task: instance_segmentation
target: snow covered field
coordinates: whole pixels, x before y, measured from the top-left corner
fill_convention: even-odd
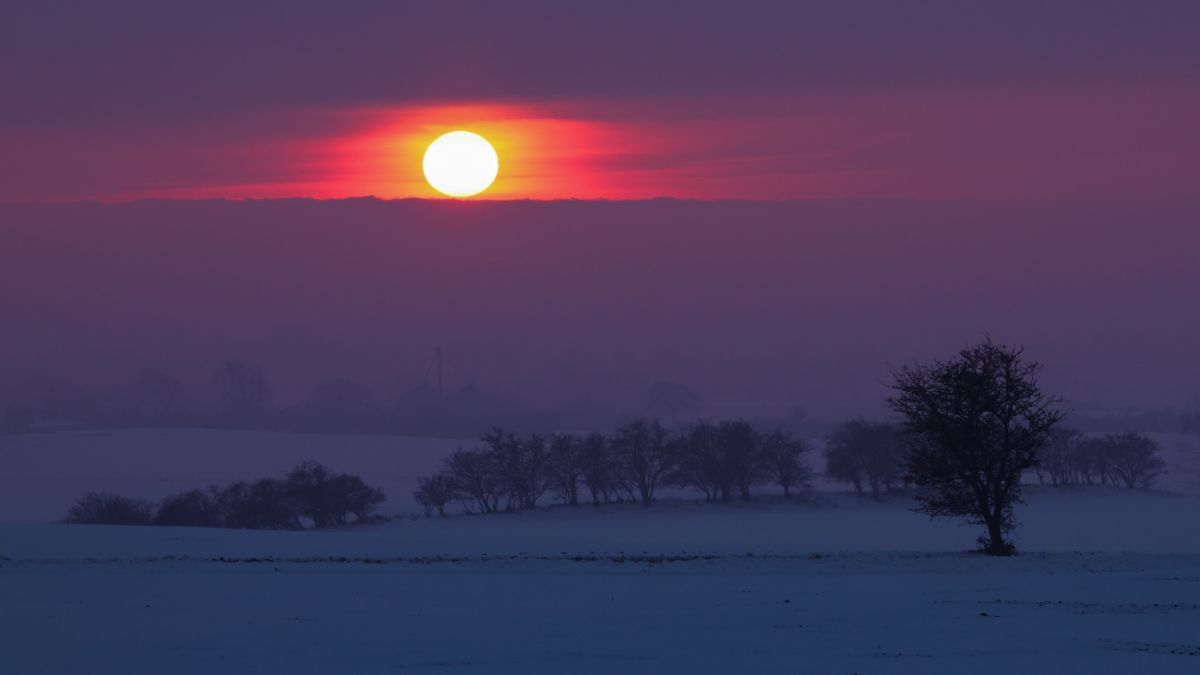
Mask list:
[[[552,509],[533,513],[409,520],[337,532],[275,532],[53,525],[0,525],[0,632],[6,673],[316,673],[465,672],[1066,673],[1195,673],[1200,659],[1200,499],[1181,496],[1094,492],[1078,494],[1036,493],[1022,512],[1021,557],[995,560],[961,552],[972,545],[974,529],[913,515],[900,503],[875,504],[844,497],[822,508],[766,502],[743,507],[666,503],[647,511],[634,507]]]
[[[648,509],[625,505],[434,519],[400,517],[386,524],[335,531],[284,532],[52,525],[65,504],[0,528],[0,674],[255,673],[677,673],[1200,673],[1200,496],[1179,494],[1033,488],[1019,513],[1018,558],[992,559],[968,553],[979,529],[913,514],[903,498],[881,503],[828,493],[805,505],[767,499],[748,504],[712,505],[670,500]],[[179,489],[188,474],[146,472],[175,465],[152,454],[212,448],[206,481],[277,474],[297,460],[312,457],[380,483],[427,471],[454,442],[332,437],[266,437],[206,432],[190,447],[155,432],[121,432],[87,462],[65,466],[61,502],[92,486],[150,498]],[[90,447],[86,439],[61,436],[43,441],[63,463]],[[119,460],[114,448],[131,446],[128,434],[151,440],[134,460]],[[51,476],[50,461],[19,460]],[[31,489],[10,473],[3,488]],[[394,511],[413,511],[404,491]]]

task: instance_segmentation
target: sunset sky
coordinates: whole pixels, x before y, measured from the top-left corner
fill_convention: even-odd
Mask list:
[[[1200,39],[1200,3],[1156,1],[1152,11],[1129,2],[905,3],[875,0],[854,2],[694,2],[681,12],[677,3],[467,3],[471,11],[447,12],[437,3],[361,3],[335,14],[312,2],[246,3],[27,3],[6,10],[0,36],[0,201],[127,200],[148,197],[434,197],[420,172],[421,151],[439,133],[465,127],[489,137],[501,155],[501,176],[483,196],[498,199],[608,198],[795,199],[863,197],[964,198],[1181,198],[1191,195],[1200,177]]]
[[[1200,377],[1196,255],[1200,245],[1200,2],[1004,2],[849,0],[833,2],[558,2],[213,2],[25,3],[5,8],[0,29],[0,315],[19,318],[0,335],[0,401],[24,402],[56,377],[111,391],[147,364],[177,374],[201,392],[220,359],[246,358],[264,366],[282,401],[301,401],[322,378],[346,376],[370,383],[384,401],[418,382],[436,345],[445,348],[483,388],[541,404],[630,408],[655,379],[684,381],[724,411],[804,409],[831,416],[880,410],[891,366],[945,354],[986,334],[1024,346],[1051,365],[1046,377],[1073,405],[1088,412],[1195,405]],[[435,138],[459,128],[486,136],[499,155],[499,177],[471,203],[443,201],[422,174],[422,155]]]

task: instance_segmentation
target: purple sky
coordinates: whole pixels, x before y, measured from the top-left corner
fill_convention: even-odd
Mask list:
[[[1184,406],[1200,392],[1197,236],[1200,219],[1200,2],[1071,2],[558,2],[218,2],[22,3],[4,9],[0,34],[0,316],[17,317],[0,336],[0,399],[63,373],[107,385],[148,363],[203,379],[218,359],[241,355],[262,362],[285,390],[300,395],[319,378],[347,374],[383,387],[412,381],[438,343],[469,363],[482,383],[540,401],[591,387],[618,400],[658,377],[688,381],[712,399],[797,403],[830,415],[878,407],[887,364],[939,356],[985,333],[1024,345],[1055,368],[1047,376],[1081,409]],[[459,127],[480,131],[497,145],[502,167],[489,199],[582,200],[550,203],[223,202],[183,200],[260,197],[435,197],[419,174],[420,153],[435,135]],[[657,196],[700,199],[696,202],[613,201]],[[62,204],[83,200],[134,204]]]
[[[1200,5],[1193,2],[825,2],[641,2],[355,3],[351,8],[313,2],[197,3],[27,3],[7,9],[0,38],[0,201],[230,196],[431,196],[414,170],[420,153],[404,143],[457,125],[492,127],[508,142],[493,197],[647,197],[662,195],[713,198],[911,197],[1178,197],[1191,195],[1199,177],[1200,119]]]

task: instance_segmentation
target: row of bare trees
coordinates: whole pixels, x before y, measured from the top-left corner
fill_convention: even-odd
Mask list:
[[[358,476],[333,472],[317,462],[308,461],[294,467],[283,480],[266,478],[248,482],[240,481],[205,490],[193,489],[167,497],[158,504],[106,493],[90,492],[80,497],[70,508],[64,522],[79,524],[149,525],[291,530],[303,529],[309,525],[318,528],[333,527],[370,520],[374,511],[385,499],[384,491],[368,485]]]
[[[624,425],[611,434],[558,434],[547,437],[536,434],[521,436],[498,429],[482,436],[483,448],[472,450],[460,449],[447,458],[439,472],[420,478],[413,498],[430,514],[444,514],[446,505],[457,501],[467,512],[478,513],[535,508],[543,497],[550,494],[559,504],[576,505],[587,499],[593,503],[636,502],[649,506],[663,487],[698,489],[710,501],[751,498],[754,488],[770,483],[782,487],[786,496],[809,485],[812,473],[802,459],[809,447],[793,436],[780,432],[758,432],[746,421],[700,422],[679,433],[672,433],[657,421],[640,420]]]
[[[1166,462],[1159,456],[1160,448],[1152,438],[1136,433],[1116,433],[1099,436],[1087,436],[1074,429],[1058,429],[1043,452],[1036,470],[1039,481],[1053,485],[1111,485],[1134,489],[1150,488],[1166,467]]]
[[[825,477],[836,482],[851,484],[860,495],[870,491],[871,496],[878,499],[884,494],[909,485],[905,467],[906,457],[906,447],[898,426],[887,422],[853,419],[840,424],[829,437],[824,449]]]
[[[1040,451],[1034,471],[1040,483],[1055,486],[1086,485],[1109,485],[1133,489],[1150,489],[1166,468],[1158,443],[1151,438],[1137,433],[1115,433],[1098,436],[1086,435],[1074,429],[1055,429],[1047,445]],[[876,499],[899,488],[910,487],[905,441],[898,427],[893,423],[858,420],[846,421],[837,427],[828,439],[824,450],[825,478],[852,485],[859,494],[869,493]]]

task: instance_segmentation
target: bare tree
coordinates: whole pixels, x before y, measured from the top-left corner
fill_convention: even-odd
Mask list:
[[[917,498],[920,510],[932,516],[960,517],[987,527],[987,537],[979,539],[985,551],[993,555],[1015,554],[1015,548],[1004,536],[1014,528],[1013,506],[1020,501],[1022,474],[1037,465],[1039,456],[1063,414],[1057,410],[1058,400],[1043,393],[1037,382],[1038,363],[1024,361],[1022,350],[998,345],[991,341],[961,350],[955,359],[927,366],[917,365],[905,367],[896,373],[889,405],[903,417],[909,448],[906,470],[921,491]]]
[[[1035,470],[1040,482],[1044,483],[1048,481],[1052,486],[1071,485],[1081,482],[1088,470],[1088,466],[1082,444],[1083,436],[1078,430],[1067,428],[1057,428],[1051,433],[1049,441],[1041,454],[1039,463]]]
[[[768,477],[768,464],[760,445],[760,437],[749,423],[743,420],[729,420],[719,423],[716,432],[716,443],[723,475],[722,485],[732,485],[743,500],[750,500],[752,488]],[[724,492],[722,496],[727,501],[730,497],[729,492]]]
[[[656,491],[673,465],[673,453],[666,429],[657,421],[637,420],[618,429],[612,437],[610,442],[614,457],[626,479],[636,490],[642,504],[647,506],[652,503]]]
[[[592,499],[593,505],[597,505],[602,501],[607,503],[612,500],[616,491],[614,474],[615,468],[611,456],[608,440],[601,434],[593,432],[579,441],[579,450],[580,468],[583,482],[586,486]]]
[[[726,420],[715,425],[702,421],[691,426],[675,443],[677,468],[673,473],[673,482],[680,485],[689,485],[702,491],[708,501],[716,500],[729,501],[736,493],[744,499],[750,499],[752,488],[770,478],[770,463],[761,446],[760,437],[749,423],[742,420]]]
[[[74,524],[141,525],[151,525],[154,512],[153,503],[123,497],[103,492],[88,492],[74,502],[69,509],[64,522]]]
[[[883,492],[890,492],[903,481],[904,446],[895,425],[884,422],[870,422],[858,418],[840,424],[829,437],[824,452],[827,476],[833,480],[852,484],[861,495],[865,487],[869,489],[873,498],[879,499]]]
[[[489,446],[489,454],[494,457],[494,466],[508,502],[507,509],[533,509],[550,484],[550,468],[543,437],[534,433],[523,439],[497,428],[480,438]]]
[[[804,461],[804,457],[811,448],[803,441],[786,432],[772,432],[761,435],[760,444],[768,474],[784,491],[785,498],[791,498],[791,489],[796,488],[806,489],[811,483],[813,472]]]
[[[551,438],[549,450],[549,469],[551,483],[562,503],[570,505],[578,505],[580,484],[584,477],[583,444],[581,439],[569,434],[557,434]]]
[[[208,527],[218,527],[222,525],[220,511],[212,492],[194,489],[166,497],[159,505],[153,524],[168,526]]]
[[[433,511],[437,511],[439,516],[445,516],[445,506],[453,500],[457,493],[457,487],[452,477],[445,471],[439,471],[431,476],[418,478],[418,486],[413,495],[414,499],[424,508],[424,512],[427,517],[432,515]]]
[[[303,529],[300,509],[293,492],[284,481],[265,478],[250,482],[239,481],[227,485],[214,492],[214,501],[224,527],[246,529],[296,530]]]
[[[297,466],[286,477],[286,488],[294,501],[300,515],[310,518],[317,528],[347,525],[352,514],[359,523],[367,521],[376,507],[386,500],[383,491],[369,486],[358,476],[333,473],[318,462],[306,461]]]
[[[1159,457],[1159,446],[1152,438],[1136,433],[1122,433],[1087,439],[1086,446],[1096,455],[1104,458],[1106,481],[1114,485],[1132,489],[1138,488],[1143,489],[1151,487],[1157,478],[1166,468],[1165,461]]]
[[[489,452],[458,449],[446,459],[445,468],[457,488],[455,495],[468,513],[490,513],[498,510],[502,491],[494,456]]]
[[[675,468],[672,474],[672,483],[681,487],[690,487],[701,491],[705,496],[706,501],[714,501],[719,498],[728,499],[732,489],[732,482],[728,477],[719,449],[717,435],[717,427],[704,420],[690,426],[681,437],[675,439]]]

